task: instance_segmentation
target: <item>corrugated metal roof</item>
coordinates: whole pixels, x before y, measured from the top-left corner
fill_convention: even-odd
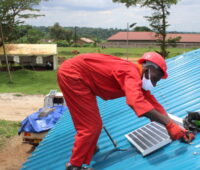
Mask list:
[[[56,55],[57,53],[57,44],[6,44],[5,46],[7,54],[10,55],[29,56],[32,55]],[[2,46],[0,49],[0,55],[4,55]]]
[[[118,151],[111,153],[114,147],[103,129],[98,144],[101,150],[93,157],[92,166],[97,170],[131,170],[135,169],[146,170],[174,169],[195,170],[200,169],[200,165],[199,161],[200,157],[200,138],[198,134],[192,144],[186,144],[179,141],[175,141],[170,144],[147,156],[143,157],[127,140],[124,136],[127,133],[144,125],[149,121],[144,118],[137,118],[133,112],[125,103],[125,97],[113,100],[105,101],[98,98],[99,106],[104,124],[114,139],[117,143],[119,148],[126,148],[128,151]],[[200,49],[198,49],[167,60],[169,79],[160,81],[160,82],[153,92],[156,97],[169,113],[173,113],[175,115],[183,118],[187,114],[186,111],[196,111],[200,109],[200,61]],[[73,143],[73,138],[75,131],[68,111],[59,121],[53,129],[49,132],[47,137],[42,141],[38,148],[34,151],[32,155],[23,166],[23,170],[65,170],[65,164],[68,160],[70,156]]]
[[[128,32],[128,39],[131,40],[135,40],[150,41],[154,41],[158,38],[156,38],[156,34],[153,32]],[[200,42],[200,34],[175,34],[169,33],[166,38],[168,39],[171,38],[181,37],[180,42]],[[119,32],[115,34],[108,38],[108,40],[113,40],[111,41],[118,40],[127,40],[127,32]]]

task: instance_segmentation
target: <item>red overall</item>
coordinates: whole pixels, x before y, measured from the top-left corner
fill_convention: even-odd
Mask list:
[[[141,78],[141,69],[138,65],[126,60],[124,60],[114,56],[102,54],[90,53],[80,55],[65,61],[60,67],[58,71],[58,82],[65,99],[74,123],[75,128],[77,132],[71,158],[70,163],[76,166],[80,166],[83,164],[89,164],[95,151],[96,146],[102,127],[102,122],[96,100],[96,96],[98,96],[105,100],[118,98],[126,95],[126,103],[135,111],[138,116],[141,116],[145,113],[153,109],[155,109],[161,113],[166,114],[165,110],[163,108],[149,91],[145,91],[141,89],[142,85]]]

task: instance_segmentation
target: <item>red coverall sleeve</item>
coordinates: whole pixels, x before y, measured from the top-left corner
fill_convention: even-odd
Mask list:
[[[149,101],[154,107],[157,111],[164,115],[167,115],[167,113],[163,107],[156,99],[150,92],[151,91],[144,91],[143,89],[143,92],[145,99]]]
[[[120,67],[114,71],[113,72],[115,78],[124,92],[125,92],[126,99],[126,103],[135,111],[138,117],[139,117],[153,109],[154,109],[153,105],[147,100],[145,98],[143,94],[143,92],[141,88],[142,86],[141,78],[138,70],[131,64],[122,64],[124,65],[120,65]]]

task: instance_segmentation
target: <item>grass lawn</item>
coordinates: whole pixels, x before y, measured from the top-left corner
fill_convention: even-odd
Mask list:
[[[72,51],[77,50],[81,53],[101,53],[108,54],[120,57],[127,57],[127,49],[125,48],[107,48],[103,49],[96,47],[97,48],[93,47],[59,47],[58,50],[58,56],[66,58],[70,58],[74,56],[74,54],[72,54]],[[148,47],[150,48],[129,48],[128,51],[128,57],[131,58],[138,58],[142,56],[145,52],[154,51],[159,51],[159,48],[154,48]],[[184,53],[193,50],[197,48],[168,48],[169,52],[169,57],[173,57]]]
[[[59,90],[56,80],[56,71],[36,71],[24,70],[20,70],[18,71],[12,72],[13,83],[8,83],[8,76],[7,72],[0,72],[0,93],[13,92],[18,92],[28,94],[47,94],[51,89],[55,89]],[[58,50],[58,56],[61,56],[67,58],[65,59],[70,58],[74,56],[71,51],[76,50],[77,50],[81,53],[86,53],[99,52],[107,54],[109,54],[121,57],[126,57],[126,49],[122,48],[108,48],[104,49],[84,47],[80,48],[64,47],[59,47]],[[142,56],[143,53],[150,51],[158,50],[159,49],[151,48],[130,48],[128,51],[130,55],[129,54],[129,59]],[[194,50],[192,48],[188,49],[178,48],[171,48],[169,49],[170,53],[170,57],[178,55],[188,51]]]
[[[0,148],[1,150],[3,146],[6,142],[6,141],[12,137],[17,135],[19,127],[20,127],[20,122],[11,121],[1,120],[0,121]]]
[[[18,92],[26,94],[46,94],[52,89],[58,89],[57,83],[56,80],[56,71],[39,71],[21,70],[17,70],[19,71],[11,72],[13,80],[13,83],[9,83],[8,80],[8,73],[6,72],[0,72],[1,81],[0,84],[0,93]]]

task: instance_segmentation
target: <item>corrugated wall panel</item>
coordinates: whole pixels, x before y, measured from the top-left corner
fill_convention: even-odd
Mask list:
[[[199,134],[192,144],[189,145],[178,141],[173,142],[165,147],[145,157],[142,156],[127,140],[124,135],[135,129],[139,128],[149,122],[146,118],[137,118],[133,111],[125,104],[125,98],[121,98],[108,101],[104,101],[98,98],[98,102],[104,125],[118,144],[118,148],[127,149],[127,151],[121,151],[111,152],[114,148],[111,142],[103,129],[98,144],[100,148],[100,152],[95,155],[92,162],[92,166],[97,170],[130,170],[137,169],[144,170],[176,169],[193,170],[200,169],[199,157],[200,153],[200,139]],[[168,79],[160,81],[157,87],[152,92],[168,112],[183,118],[187,114],[186,111],[195,111],[200,110],[200,49],[199,49],[167,60],[169,77]],[[47,136],[29,158],[22,168],[24,170],[65,170],[65,163],[68,161],[71,154],[75,132],[70,115],[67,111],[53,129],[49,132]]]

